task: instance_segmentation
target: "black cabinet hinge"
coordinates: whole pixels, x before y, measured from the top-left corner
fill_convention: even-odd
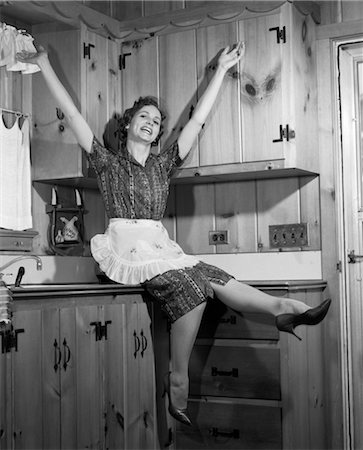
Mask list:
[[[20,333],[24,333],[24,329],[18,329],[14,330],[12,325],[10,330],[1,331],[0,336],[1,334],[2,343],[1,348],[2,346],[2,353],[9,353],[13,347],[17,352],[18,350],[18,334]]]
[[[286,43],[286,27],[284,26],[280,29],[279,27],[275,27],[269,28],[269,31],[276,31],[277,42],[278,44],[282,43]]]
[[[276,143],[277,142],[282,142],[285,138],[287,142],[288,141],[291,139],[295,138],[295,131],[290,129],[288,123],[284,129],[283,125],[280,125],[279,130],[280,135],[278,139],[274,139],[272,142]]]
[[[86,58],[90,59],[91,57],[91,48],[95,48],[95,45],[91,44],[89,44],[83,43],[83,58]]]
[[[113,322],[111,321],[106,321],[104,325],[102,325],[102,323],[98,321],[99,322],[94,322],[90,323],[90,325],[95,327],[95,333],[96,341],[101,341],[104,337],[106,341],[107,339],[107,326]]]
[[[133,55],[130,53],[123,53],[119,55],[119,68],[120,70],[124,70],[126,67],[126,57]]]

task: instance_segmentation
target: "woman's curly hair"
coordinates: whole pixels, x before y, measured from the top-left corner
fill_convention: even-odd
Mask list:
[[[155,107],[159,110],[161,115],[161,119],[160,130],[158,135],[151,145],[153,146],[157,146],[162,135],[164,127],[163,122],[166,117],[164,113],[160,107],[158,101],[155,97],[149,96],[141,97],[135,102],[131,108],[125,110],[124,114],[118,119],[118,127],[116,133],[119,139],[122,146],[126,146],[127,136],[127,126],[130,125],[132,119],[137,112],[144,106],[151,105]]]

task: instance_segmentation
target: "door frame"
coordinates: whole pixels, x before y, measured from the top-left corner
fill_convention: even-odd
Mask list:
[[[363,43],[363,34],[360,36],[356,36],[332,39],[330,43],[333,78],[333,128],[336,132],[334,138],[335,181],[336,191],[336,211],[337,245],[340,270],[339,276],[340,340],[341,348],[340,357],[342,384],[343,416],[343,437],[344,449],[354,450],[354,438],[355,434],[354,417],[354,398],[353,393],[352,356],[351,325],[350,321],[351,315],[350,303],[351,293],[349,274],[348,259],[347,255],[350,249],[348,249],[344,191],[343,156],[343,138],[345,130],[342,118],[342,112],[341,91],[340,87],[341,79],[340,61],[339,60],[340,54],[347,45],[358,43]],[[356,146],[356,141],[354,138],[354,143]]]

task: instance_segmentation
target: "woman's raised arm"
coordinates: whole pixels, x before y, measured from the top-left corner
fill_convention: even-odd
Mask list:
[[[47,53],[43,47],[39,46],[39,50],[35,53],[23,51],[17,54],[17,59],[22,62],[37,64],[41,70],[47,85],[65,116],[79,144],[85,151],[90,152],[92,147],[93,133],[88,124],[78,110],[70,96],[54,71],[49,61]]]
[[[218,64],[215,72],[205,91],[197,103],[193,114],[191,118],[187,123],[180,134],[178,139],[179,151],[179,155],[181,159],[185,158],[190,150],[209,114],[215,101],[222,84],[226,72],[238,62],[243,57],[245,50],[245,46],[244,42],[239,42],[235,48],[230,51],[230,47],[225,48],[218,59]]]

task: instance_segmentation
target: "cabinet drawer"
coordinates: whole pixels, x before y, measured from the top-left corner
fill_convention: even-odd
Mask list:
[[[213,396],[268,399],[280,399],[280,356],[279,349],[274,346],[264,346],[256,345],[236,347],[225,346],[195,345],[190,360],[190,394],[197,396]]]
[[[218,301],[210,301],[207,305],[199,331],[198,338],[221,338],[242,339],[265,340],[279,340],[279,333],[275,325],[275,320],[273,316],[265,314],[239,313],[227,307],[222,303]]]
[[[183,449],[214,449],[218,450],[227,449],[269,449],[269,450],[282,448],[282,437],[281,410],[279,406],[240,404],[221,402],[215,402],[208,399],[208,401],[189,401],[188,408],[192,420],[195,426],[187,427],[178,423],[176,439],[177,448]]]
[[[6,230],[2,229],[4,230],[0,230],[0,251],[17,251],[21,252],[28,251],[32,251],[33,247],[33,239],[38,233],[34,231],[20,231]]]

